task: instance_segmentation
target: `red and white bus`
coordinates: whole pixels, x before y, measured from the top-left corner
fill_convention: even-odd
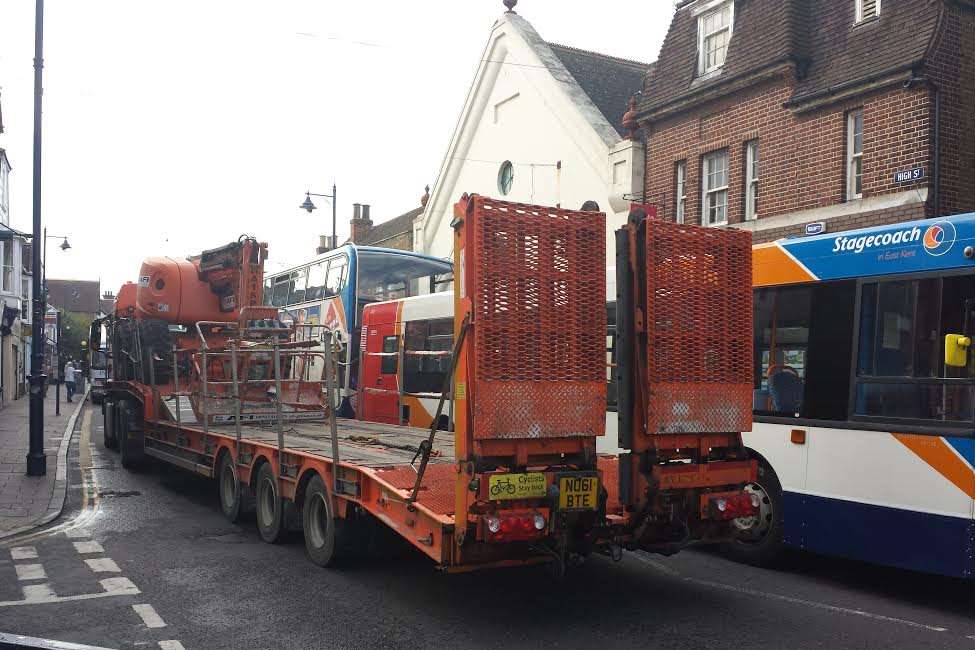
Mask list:
[[[449,368],[453,339],[454,297],[452,293],[438,293],[366,305],[362,314],[359,405],[357,411],[361,420],[424,427],[430,427],[437,408]],[[444,405],[439,428],[448,429],[450,402]]]

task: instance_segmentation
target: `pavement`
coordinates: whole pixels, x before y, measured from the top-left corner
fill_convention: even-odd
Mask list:
[[[411,648],[681,648],[975,648],[975,610],[971,583],[802,553],[792,554],[781,568],[770,570],[736,564],[714,551],[688,550],[669,558],[625,552],[621,563],[594,556],[559,583],[538,567],[445,575],[406,544],[392,545],[339,569],[322,569],[308,562],[299,533],[277,546],[262,543],[252,518],[235,525],[222,518],[213,481],[152,461],[134,473],[121,469],[117,453],[102,448],[102,418],[98,408],[85,407],[68,454],[69,505],[57,523],[0,543],[0,642],[3,633],[111,648]]]
[[[68,403],[62,386],[60,415],[56,415],[55,391],[52,385],[44,402],[44,449],[47,459],[47,471],[45,476],[35,477],[26,475],[26,458],[29,447],[29,397],[8,401],[0,411],[0,540],[52,521],[61,513],[65,500],[67,488],[67,453],[72,429],[84,400],[84,394],[76,395],[72,403]]]

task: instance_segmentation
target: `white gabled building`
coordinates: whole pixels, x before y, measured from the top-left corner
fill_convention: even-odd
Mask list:
[[[613,231],[625,222],[630,201],[642,195],[644,178],[644,150],[642,142],[628,139],[622,122],[630,97],[641,91],[649,65],[546,42],[524,18],[509,10],[495,23],[426,208],[414,222],[414,250],[442,257],[451,255],[453,206],[463,193],[475,193],[514,201],[579,209],[586,201],[595,201],[608,216],[607,235],[608,260],[612,260]]]

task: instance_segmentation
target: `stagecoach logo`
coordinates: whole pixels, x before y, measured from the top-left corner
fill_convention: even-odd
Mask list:
[[[833,253],[842,252],[853,252],[858,254],[868,249],[893,245],[912,244],[921,241],[922,233],[920,227],[915,226],[906,229],[880,234],[851,237],[841,236],[834,239]],[[954,242],[954,230],[952,226],[951,233],[951,241]],[[925,240],[924,244],[927,250],[927,234],[924,234]],[[932,254],[943,254],[947,249],[941,252]],[[928,232],[937,225],[929,227]]]
[[[953,223],[942,221],[931,225],[927,229],[924,234],[923,241],[923,245],[926,252],[933,256],[940,256],[946,254],[952,247],[956,239],[957,234]]]

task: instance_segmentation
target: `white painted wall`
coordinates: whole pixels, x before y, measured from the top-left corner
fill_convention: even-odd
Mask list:
[[[464,193],[475,193],[505,200],[578,209],[586,200],[595,200],[607,215],[607,260],[612,259],[613,231],[625,222],[628,207],[619,197],[639,191],[642,180],[642,145],[623,141],[529,24],[516,15],[506,14],[495,26],[427,207],[417,224],[423,235],[415,238],[415,250],[442,257],[452,255],[453,233],[450,227],[454,205]],[[515,179],[509,195],[503,197],[498,186],[499,167],[506,160],[513,162]]]

